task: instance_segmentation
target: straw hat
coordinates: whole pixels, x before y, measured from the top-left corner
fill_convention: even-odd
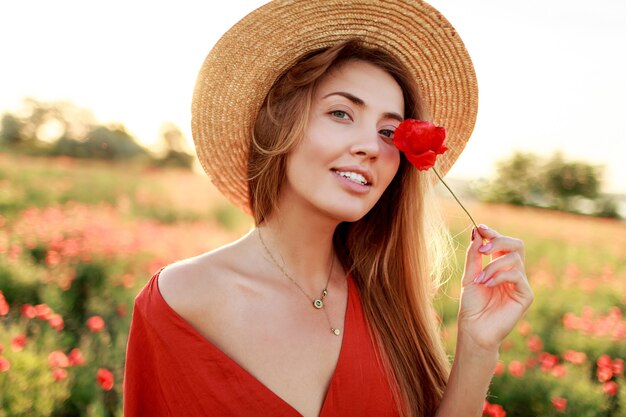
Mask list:
[[[211,50],[203,64],[196,83],[192,106],[192,133],[199,160],[214,184],[228,199],[246,212],[250,212],[246,177],[248,148],[257,113],[275,80],[307,53],[352,38],[360,39],[365,45],[386,50],[398,58],[410,71],[430,112],[432,123],[446,127],[448,134],[446,143],[450,150],[438,160],[437,169],[443,176],[459,156],[470,136],[476,120],[478,95],[476,77],[470,57],[461,39],[447,19],[431,6],[418,0],[275,0],[250,13],[227,31]]]

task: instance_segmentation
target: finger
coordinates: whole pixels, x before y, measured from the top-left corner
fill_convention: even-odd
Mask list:
[[[480,236],[476,229],[472,228],[470,244],[467,249],[462,285],[464,286],[472,282],[477,275],[482,271],[482,254],[478,250],[482,243]]]
[[[480,247],[479,250],[482,254],[487,255],[491,255],[504,252],[504,253],[517,252],[519,253],[521,258],[524,259],[524,244],[522,240],[506,236],[501,235],[491,239]]]
[[[493,288],[506,283],[513,284],[514,290],[509,293],[512,298],[523,306],[524,310],[528,308],[534,299],[534,295],[529,283],[526,275],[520,269],[514,269],[500,272],[493,276],[490,280],[486,282],[485,287]]]
[[[499,236],[501,236],[497,231],[483,224],[479,224],[481,225],[478,225],[477,231],[483,239],[485,239],[490,240]]]
[[[496,274],[501,271],[511,270],[515,268],[524,271],[524,266],[520,256],[517,252],[512,252],[506,254],[491,261],[484,267],[479,275],[475,278],[474,282],[477,284],[485,283],[491,279]]]

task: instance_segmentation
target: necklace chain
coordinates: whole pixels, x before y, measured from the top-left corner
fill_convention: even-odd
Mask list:
[[[332,325],[324,304],[324,300],[328,294],[328,286],[334,264],[334,255],[331,259],[331,263],[327,280],[325,287],[322,291],[321,297],[316,299],[311,298],[295,279],[291,277],[281,265],[276,260],[267,246],[263,238],[259,229],[257,229],[259,237],[259,239],[272,262],[283,274],[287,278],[298,287],[298,289],[310,300],[314,308],[323,310],[329,325],[331,332],[338,337],[342,331],[338,328],[334,328]]]

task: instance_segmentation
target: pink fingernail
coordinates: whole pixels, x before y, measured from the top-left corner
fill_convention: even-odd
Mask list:
[[[480,224],[478,227],[484,230],[489,230],[489,227],[483,224]]]
[[[484,278],[486,273],[482,272],[474,279],[474,281],[476,284],[480,284]]]
[[[478,250],[483,253],[489,251],[493,246],[494,245],[490,242],[480,247]]]

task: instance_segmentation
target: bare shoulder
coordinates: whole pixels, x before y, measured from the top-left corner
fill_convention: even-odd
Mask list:
[[[232,294],[238,282],[242,279],[241,262],[241,254],[245,249],[245,243],[240,240],[207,253],[170,264],[161,271],[158,277],[158,287],[163,298],[175,311],[188,320],[193,321],[202,317],[208,318],[213,315],[212,312],[220,309],[229,297],[225,297],[225,294]]]
[[[218,250],[180,261],[169,265],[162,270],[158,277],[158,286],[162,297],[175,311],[185,318],[190,319],[203,312],[198,309],[204,310],[224,285],[229,274],[229,268],[224,259],[223,250]]]

